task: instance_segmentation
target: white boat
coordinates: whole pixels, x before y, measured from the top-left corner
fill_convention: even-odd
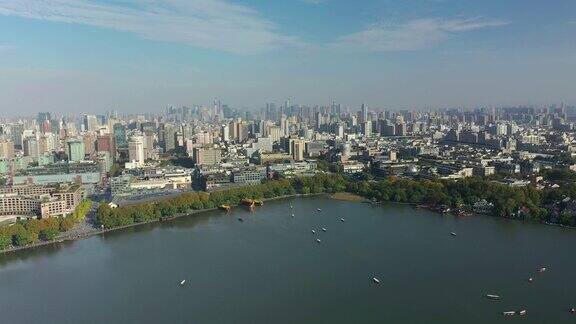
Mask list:
[[[547,270],[546,267],[542,267],[537,271],[541,272],[545,272]]]
[[[527,314],[527,311],[525,310],[521,310],[520,312],[519,310],[519,315],[523,316]]]
[[[326,228],[322,228],[323,233],[324,232],[327,232]]]
[[[315,230],[311,230],[312,234],[316,234],[316,231]]]
[[[493,294],[486,294],[485,297],[489,299],[497,300],[501,298],[499,295]]]
[[[184,285],[186,281],[187,280],[182,280],[180,283],[180,285]]]
[[[505,311],[504,310],[503,315],[508,316],[512,316],[516,315],[516,312],[514,311]]]
[[[528,282],[532,282],[533,280],[533,279],[531,276],[529,279],[528,277]]]
[[[317,211],[320,212],[323,210],[319,208],[318,209],[317,207]]]
[[[458,235],[454,232],[449,233],[453,236],[454,236]]]
[[[293,209],[293,207],[294,206],[290,205],[290,208]]]
[[[291,217],[294,218],[296,216],[293,214],[291,214]]]
[[[575,308],[571,308],[570,312],[572,313],[576,313],[576,309]]]
[[[344,218],[340,218],[341,223],[342,222],[345,222],[345,219]]]
[[[316,239],[317,244],[318,243],[321,243],[321,240],[320,239]]]
[[[380,282],[380,280],[378,278],[374,277],[372,279],[373,282],[379,284]]]

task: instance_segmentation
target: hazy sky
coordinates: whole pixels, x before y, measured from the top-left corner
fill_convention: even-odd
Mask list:
[[[355,107],[364,102],[373,107],[394,108],[560,103],[576,104],[576,0],[179,0],[0,0],[0,115],[31,114],[39,111],[96,112],[114,108],[126,112],[157,111],[168,105],[208,104],[216,97],[235,107],[260,108],[267,102],[282,102],[287,98],[301,104],[326,104],[334,101]]]

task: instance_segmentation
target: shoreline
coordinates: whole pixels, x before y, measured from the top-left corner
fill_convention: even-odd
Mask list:
[[[42,241],[19,247],[14,247],[0,251],[0,255],[51,245],[67,242],[79,241],[94,236],[111,232],[148,224],[167,222],[180,218],[181,218],[211,211],[219,210],[218,206],[213,208],[196,210],[186,213],[180,213],[169,216],[167,220],[164,220],[160,218],[144,222],[135,223],[123,226],[106,229],[93,228],[95,230],[85,233],[66,237],[66,233],[62,233],[63,237],[50,241]],[[281,196],[261,199],[263,202],[290,198],[307,197],[311,196],[330,195],[326,193],[312,193],[308,194],[298,194]],[[236,207],[243,207],[239,204],[232,206]]]
[[[160,218],[144,222],[136,223],[108,229],[100,229],[96,228],[92,231],[78,235],[66,236],[66,233],[62,233],[63,237],[50,241],[43,241],[20,247],[14,247],[0,251],[0,255],[51,245],[60,243],[77,241],[89,238],[98,235],[143,225],[164,222],[168,222],[176,219],[211,211],[220,210],[217,207],[207,209],[195,210],[188,213],[180,213],[170,216],[164,220]],[[401,202],[385,201],[372,202],[365,198],[355,194],[343,192],[337,193],[315,193],[287,195],[277,197],[260,199],[264,202],[290,198],[321,196],[325,196],[335,200],[364,203],[369,203],[377,205],[385,203],[397,204],[411,206],[416,209],[423,209],[441,215],[447,214],[430,208],[421,207],[419,204],[406,202],[406,203]],[[573,227],[555,223],[541,222],[510,218],[504,218],[510,220],[527,222],[544,225],[569,229],[576,230],[576,227]],[[494,215],[478,214],[473,212],[465,216],[460,216],[449,213],[451,215],[456,217],[477,216],[485,216],[503,218]],[[232,207],[242,207],[242,205],[238,204]]]

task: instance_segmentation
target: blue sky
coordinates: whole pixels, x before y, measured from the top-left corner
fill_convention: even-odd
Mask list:
[[[576,0],[538,1],[534,0],[266,0],[0,0],[0,109],[3,115],[33,113],[44,110],[68,112],[78,111],[97,112],[114,108],[129,112],[159,110],[168,105],[208,104],[216,97],[236,107],[259,108],[269,101],[282,102],[286,97],[303,104],[324,104],[336,101],[354,108],[365,102],[373,107],[394,109],[432,107],[561,103],[576,104],[574,81],[576,69]]]

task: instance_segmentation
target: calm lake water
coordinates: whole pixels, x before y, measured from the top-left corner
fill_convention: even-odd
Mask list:
[[[228,214],[218,211],[178,219],[167,223],[147,225],[77,241],[0,256],[0,315],[3,323],[35,323],[44,322],[77,323],[379,323],[496,323],[514,321],[529,323],[576,323],[576,315],[570,314],[569,309],[576,306],[576,230],[572,230],[487,217],[455,218],[399,205],[372,206],[368,204],[331,200],[327,196],[270,201],[253,212],[238,207]],[[526,317],[504,318],[501,311],[527,309]],[[482,296],[487,293],[501,294],[502,300],[490,301]],[[549,269],[543,273],[536,273],[542,265]],[[372,283],[372,277],[379,277],[381,284]],[[186,285],[178,285],[185,278]]]

